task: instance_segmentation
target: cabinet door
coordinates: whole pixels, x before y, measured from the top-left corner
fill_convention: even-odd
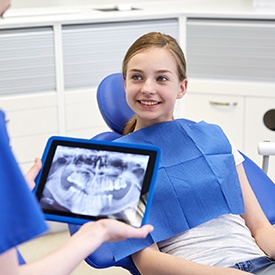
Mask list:
[[[272,129],[267,128],[264,122],[264,117],[266,113],[270,110],[275,110],[275,98],[268,98],[250,97],[246,99],[245,110],[245,133],[244,131],[245,139],[245,151],[260,167],[262,164],[262,157],[258,155],[257,147],[259,142],[266,140],[269,140],[275,142],[275,129],[271,130]],[[275,183],[275,156],[271,157],[270,158],[268,174],[273,180]],[[275,114],[274,117],[269,118],[273,120],[275,126]]]
[[[233,142],[236,147],[240,150],[244,149],[243,148],[243,111],[244,101],[243,97],[235,96],[223,96],[211,94],[190,93],[185,96],[184,100],[183,111],[185,117],[192,120],[199,121],[204,120],[204,121],[220,125]]]
[[[101,132],[109,130],[108,129],[101,115],[97,105],[96,94],[96,88],[92,88],[94,89],[82,90],[68,91],[65,95],[65,105],[66,127],[66,135],[82,138],[90,138]]]
[[[35,93],[56,90],[55,67],[54,33],[52,27],[34,27],[32,28],[26,28],[0,29],[0,84],[0,95]]]
[[[1,98],[0,108],[5,111],[8,122],[7,126],[13,151],[24,172],[31,166],[34,161],[35,157],[41,157],[44,148],[47,140],[52,135],[57,135],[59,131],[58,122],[58,109],[57,105],[56,94],[52,93],[47,95],[43,94],[30,96],[13,97]]]
[[[58,124],[56,86],[55,53],[54,44],[54,34],[52,26],[44,27],[16,28],[0,30],[0,95],[0,108],[5,110],[8,120],[9,118],[8,128],[11,141],[11,145],[19,163],[24,171],[28,169],[33,162],[35,157],[40,157],[47,139],[49,135],[58,133]]]
[[[253,20],[221,19],[193,18],[187,20],[187,46],[188,73],[189,77],[193,77],[213,79],[245,80],[256,81],[274,81],[275,69],[275,20]]]

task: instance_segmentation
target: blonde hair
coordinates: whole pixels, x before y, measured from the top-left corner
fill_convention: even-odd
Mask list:
[[[187,78],[186,75],[186,62],[184,54],[178,43],[174,38],[169,35],[164,34],[157,32],[150,32],[138,38],[130,47],[126,53],[123,62],[122,68],[122,72],[124,80],[126,80],[127,71],[127,67],[129,62],[132,57],[140,52],[154,47],[157,48],[164,48],[172,54],[176,61],[177,65],[179,80],[182,81]],[[135,116],[129,120],[124,129],[123,135],[125,135],[129,133],[134,131],[136,124],[136,118]]]

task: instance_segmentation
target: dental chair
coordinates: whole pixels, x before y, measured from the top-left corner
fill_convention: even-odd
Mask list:
[[[97,95],[98,107],[106,123],[112,131],[101,133],[92,138],[95,139],[111,141],[121,136],[125,125],[127,122],[134,114],[128,105],[125,98],[124,81],[121,73],[116,73],[108,76],[98,85]],[[275,225],[275,185],[262,169],[253,162],[253,161],[243,154],[245,160],[243,164],[252,188],[255,193],[264,212],[271,223]],[[140,275],[130,256],[123,259],[117,262],[115,261],[111,250],[108,243],[104,243],[93,253],[85,261],[94,268],[106,268],[115,266],[124,268],[134,275]],[[78,225],[69,225],[69,229],[71,234],[77,231],[79,227]]]

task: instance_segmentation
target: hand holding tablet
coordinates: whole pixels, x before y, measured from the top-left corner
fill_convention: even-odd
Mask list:
[[[145,224],[151,202],[156,174],[158,166],[160,152],[157,147],[137,144],[127,144],[114,142],[58,137],[51,137],[48,141],[42,157],[43,166],[37,179],[37,183],[34,192],[43,211],[46,219],[57,221],[82,224],[88,221],[106,218],[111,218],[119,220],[131,225],[138,227]]]

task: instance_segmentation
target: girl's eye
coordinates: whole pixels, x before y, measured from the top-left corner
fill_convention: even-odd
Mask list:
[[[133,75],[131,78],[134,80],[140,80],[141,78],[141,76],[139,75]]]
[[[157,79],[157,81],[164,82],[168,80],[166,77],[162,76],[158,76]]]

